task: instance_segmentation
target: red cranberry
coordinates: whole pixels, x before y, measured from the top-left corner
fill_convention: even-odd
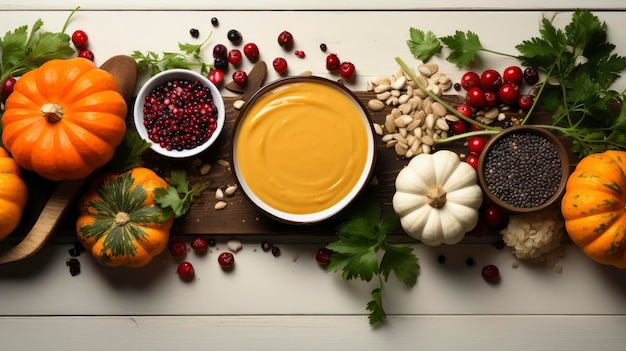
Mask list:
[[[479,87],[481,83],[480,78],[478,74],[470,71],[471,72],[466,72],[462,77],[460,83],[462,88],[467,91],[474,87]]]
[[[231,49],[228,53],[228,62],[234,66],[235,66],[239,65],[242,61],[242,54],[240,50],[236,49]]]
[[[191,242],[190,246],[194,251],[199,252],[206,250],[208,246],[208,243],[206,239],[202,237],[194,237]]]
[[[497,105],[498,103],[498,97],[497,92],[493,91],[485,91],[485,106],[488,107],[493,107]]]
[[[282,31],[279,35],[277,40],[279,45],[284,48],[288,48],[292,46],[293,42],[293,36],[290,32],[286,31]]]
[[[181,279],[186,281],[191,280],[194,276],[194,268],[192,264],[188,262],[185,261],[180,263],[177,269],[178,274]]]
[[[247,74],[245,71],[241,70],[238,70],[233,73],[232,78],[234,82],[242,86],[246,84],[248,79]]]
[[[459,121],[452,122],[450,126],[453,132],[458,135],[459,134],[461,134],[465,132],[467,128],[467,123],[463,120],[457,120]]]
[[[479,159],[478,155],[474,154],[470,154],[466,159],[466,162],[476,170],[478,169],[478,165]]]
[[[524,79],[524,76],[522,71],[520,67],[516,66],[510,66],[505,69],[503,73],[503,78],[504,82],[512,83],[513,84],[517,85],[521,85]]]
[[[341,62],[337,55],[335,54],[329,54],[326,58],[326,69],[330,71],[339,69]]]
[[[253,43],[248,43],[244,46],[243,50],[245,55],[250,61],[254,62],[258,60],[260,53],[257,45]]]
[[[234,256],[232,253],[228,252],[222,252],[218,257],[218,263],[221,267],[225,269],[229,269],[233,267],[235,262]]]
[[[483,90],[481,88],[477,87],[472,87],[467,91],[466,96],[466,101],[471,107],[476,108],[482,108],[485,104],[486,103],[485,98],[485,94]]]
[[[88,36],[84,31],[80,30],[75,30],[77,31],[74,31],[71,38],[72,42],[76,48],[81,48],[81,49],[87,46],[88,42]]]
[[[499,225],[502,221],[502,215],[501,211],[498,207],[494,206],[487,206],[484,210],[484,218],[489,227],[495,227]]]
[[[222,70],[215,68],[209,73],[208,78],[214,85],[219,86],[223,83],[224,78],[224,74]]]
[[[171,255],[176,257],[184,255],[186,252],[187,248],[185,243],[179,240],[175,240],[177,241],[172,241],[169,246],[169,250],[171,254]]]
[[[533,104],[534,99],[533,98],[532,96],[528,95],[521,95],[519,98],[518,103],[519,107],[524,110],[526,110],[530,109]]]
[[[287,62],[284,58],[280,57],[279,57],[275,59],[274,59],[272,63],[274,69],[277,73],[282,74],[287,71],[288,66]]]
[[[342,62],[339,68],[339,72],[341,77],[346,79],[350,79],[354,76],[355,72],[355,67],[353,63],[349,62]]]
[[[518,102],[519,92],[519,88],[511,83],[504,83],[498,91],[498,99],[503,103],[508,105],[512,105]]]
[[[473,113],[472,107],[468,104],[467,103],[464,103],[457,105],[456,110],[464,116],[470,118],[472,117]]]
[[[92,51],[88,49],[83,49],[78,53],[78,57],[79,57],[85,58],[91,61],[94,61],[95,57]]]
[[[481,75],[480,81],[483,88],[490,91],[496,91],[501,86],[503,82],[502,77],[498,71],[491,69],[486,69]]]
[[[305,52],[301,50],[295,50],[293,54],[299,58],[304,58],[305,56]]]
[[[486,145],[487,141],[486,139],[480,136],[472,136],[468,142],[468,152],[473,153],[480,156]]]

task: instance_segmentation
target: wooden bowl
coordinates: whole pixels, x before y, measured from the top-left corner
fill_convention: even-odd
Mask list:
[[[509,213],[527,213],[542,210],[559,202],[564,193],[570,170],[569,157],[567,151],[559,139],[553,134],[547,130],[539,127],[525,125],[511,127],[492,137],[488,142],[479,158],[478,169],[479,182],[485,194],[489,200]],[[496,178],[501,183],[505,176],[508,183],[496,184]],[[554,160],[553,165],[548,165],[548,159]]]

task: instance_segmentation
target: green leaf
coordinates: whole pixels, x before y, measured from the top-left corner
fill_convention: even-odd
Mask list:
[[[144,141],[135,130],[130,129],[126,131],[123,141],[116,149],[113,157],[109,162],[109,166],[118,173],[122,173],[136,167],[142,166],[144,162],[141,157],[144,151],[150,148],[151,144],[152,143]]]
[[[411,27],[409,33],[410,39],[406,41],[410,51],[417,60],[428,61],[433,55],[440,54],[442,50],[441,42],[433,32],[429,31],[427,32]]]
[[[470,31],[464,32],[460,31],[456,31],[454,35],[442,37],[441,40],[451,51],[447,58],[448,61],[459,66],[469,66],[474,60],[476,55],[479,51],[484,50],[476,33]]]
[[[379,287],[370,292],[373,299],[367,303],[366,311],[370,311],[368,318],[370,325],[375,325],[380,323],[386,319],[386,314],[383,307],[382,296],[382,291]]]
[[[387,281],[391,272],[393,271],[400,282],[401,282],[410,288],[416,284],[420,268],[418,264],[418,260],[411,247],[407,245],[405,246],[392,246],[390,245],[386,247],[386,251],[382,259],[380,266],[380,270],[386,281]]]
[[[203,184],[195,184],[191,187],[188,180],[186,171],[182,170],[172,170],[168,183],[169,185],[167,189],[158,189],[155,192],[155,200],[163,208],[171,209],[173,212],[176,218],[183,216],[190,208],[194,198],[201,196],[203,190],[207,187]]]

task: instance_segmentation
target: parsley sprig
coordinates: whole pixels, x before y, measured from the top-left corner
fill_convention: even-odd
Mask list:
[[[369,282],[376,277],[380,285],[371,291],[372,300],[367,303],[366,310],[370,312],[368,319],[371,326],[386,320],[382,296],[384,284],[393,272],[400,282],[411,288],[416,284],[420,267],[417,258],[410,245],[390,244],[387,240],[387,235],[395,230],[399,222],[397,217],[381,218],[381,207],[373,194],[367,194],[368,198],[363,201],[365,208],[350,219],[339,226],[338,231],[339,239],[326,247],[334,252],[327,270],[331,272],[341,272],[344,280],[358,279]],[[384,252],[381,259],[378,252]]]
[[[607,26],[588,10],[576,10],[572,16],[571,22],[563,28],[557,28],[547,17],[542,20],[539,35],[523,41],[515,47],[520,54],[514,55],[488,50],[481,44],[477,33],[457,31],[454,35],[439,38],[433,33],[411,28],[407,45],[415,58],[425,61],[436,55],[440,55],[444,46],[450,50],[446,60],[461,67],[470,67],[481,52],[502,55],[519,59],[522,65],[535,67],[546,76],[537,86],[539,90],[533,106],[524,118],[522,123],[526,123],[534,110],[539,104],[547,111],[552,113],[552,125],[543,126],[572,138],[572,151],[582,157],[586,155],[611,149],[626,149],[626,110],[624,106],[625,91],[619,92],[612,90],[612,84],[620,77],[621,73],[626,67],[626,58],[613,53],[615,45],[607,41]]]
[[[179,68],[185,69],[189,69],[193,67],[200,67],[200,73],[204,75],[208,74],[213,65],[203,61],[202,54],[202,49],[212,36],[212,31],[207,38],[202,42],[198,44],[178,43],[178,47],[181,52],[164,52],[160,54],[153,51],[147,51],[146,53],[136,50],[130,55],[135,59],[140,70],[149,69],[152,76],[162,71]]]
[[[168,189],[161,188],[155,189],[155,200],[162,208],[171,210],[175,217],[178,218],[184,215],[189,210],[194,199],[201,196],[203,190],[207,187],[203,184],[198,183],[190,184],[185,170],[172,170],[168,182]]]
[[[77,7],[68,17],[61,32],[57,32],[41,31],[44,23],[41,19],[36,20],[30,29],[27,25],[20,26],[12,31],[7,31],[4,36],[0,39],[0,87],[10,77],[20,76],[32,70],[37,68],[49,60],[66,58],[74,54],[74,49],[69,45],[70,36],[64,32],[70,19],[79,8]]]

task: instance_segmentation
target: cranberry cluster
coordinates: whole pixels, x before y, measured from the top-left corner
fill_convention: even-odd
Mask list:
[[[206,142],[217,128],[217,110],[210,89],[197,80],[193,81],[187,80],[173,80],[157,87],[145,98],[143,111],[144,117],[144,122],[149,138],[152,142],[157,143],[164,149],[181,151],[187,149],[192,149]]]

